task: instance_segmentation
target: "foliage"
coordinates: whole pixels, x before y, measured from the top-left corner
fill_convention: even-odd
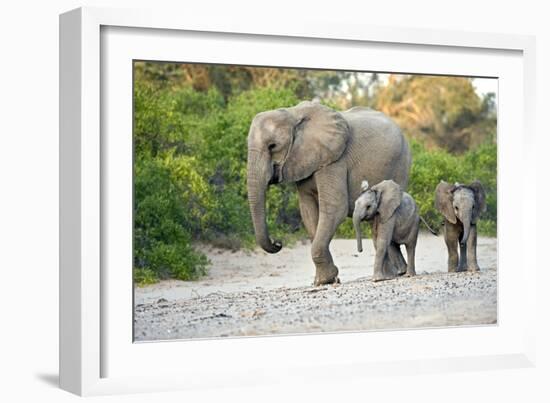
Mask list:
[[[257,68],[250,66],[222,65],[208,64],[185,64],[175,63],[137,62],[135,66],[135,75],[136,81],[148,81],[164,87],[187,87],[198,92],[204,92],[214,89],[225,99],[252,89],[269,87],[279,89],[288,88],[300,98],[313,96],[312,87],[308,82],[308,78],[313,72],[309,70],[277,68]],[[317,75],[314,71],[312,75]]]
[[[150,269],[144,268],[135,267],[133,277],[134,283],[141,287],[148,285],[157,283],[159,279],[156,272]]]
[[[478,225],[481,234],[496,234],[496,125],[494,98],[489,95],[482,99],[475,94],[470,80],[448,77],[399,76],[383,85],[377,74],[366,75],[358,73],[236,66],[137,62],[134,73],[134,280],[137,284],[146,285],[164,278],[195,279],[207,272],[208,259],[194,247],[196,240],[232,249],[253,247],[255,243],[247,200],[246,180],[247,136],[251,120],[260,111],[294,105],[304,98],[320,97],[325,104],[342,110],[356,104],[377,107],[394,117],[404,129],[411,145],[414,160],[408,190],[415,198],[422,214],[432,226],[437,227],[442,219],[433,206],[434,189],[439,180],[469,182],[477,177],[487,189],[488,210]],[[272,237],[287,243],[306,236],[300,218],[295,185],[271,186],[267,195],[267,223]],[[356,237],[349,218],[338,228],[337,237]]]
[[[193,250],[190,244],[192,234],[197,233],[208,221],[213,204],[208,187],[196,170],[196,162],[193,157],[183,156],[174,157],[173,152],[169,152],[163,158],[137,158],[135,165],[134,198],[134,264],[137,283],[145,283],[164,278],[193,279],[205,273],[206,266],[208,262],[204,255]]]
[[[215,120],[208,119],[210,115],[222,112],[224,105],[224,100],[216,90],[211,90],[207,92],[198,92],[188,87],[169,89],[159,88],[147,82],[136,81],[134,91],[134,144],[136,156],[147,155],[154,157],[170,149],[174,149],[181,154],[190,154],[192,150],[200,149],[205,135],[214,131]]]

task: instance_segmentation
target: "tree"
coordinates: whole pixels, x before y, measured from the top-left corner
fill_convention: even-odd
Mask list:
[[[387,85],[379,88],[376,96],[375,107],[395,119],[405,132],[407,136],[419,140],[429,147],[439,147],[454,153],[462,153],[474,146],[484,143],[494,135],[494,99],[489,96],[484,100],[476,94],[470,78],[460,77],[419,76],[406,76],[390,75]]]

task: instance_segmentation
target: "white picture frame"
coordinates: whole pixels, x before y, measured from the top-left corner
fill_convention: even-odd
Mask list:
[[[81,8],[60,15],[60,384],[62,388],[80,395],[124,393],[292,381],[297,376],[303,379],[328,379],[328,372],[340,378],[385,374],[426,373],[445,371],[526,367],[535,364],[535,263],[526,236],[514,256],[508,256],[512,236],[501,230],[510,219],[511,202],[505,202],[513,184],[534,189],[535,174],[534,142],[535,38],[527,36],[366,26],[309,21],[282,25],[268,20],[234,24],[231,19],[217,20],[154,10],[124,10],[97,8]],[[117,101],[121,95],[132,98],[126,87],[117,87],[104,78],[120,64],[110,65],[104,58],[132,58],[132,46],[121,46],[133,36],[142,35],[140,43],[149,59],[181,60],[181,55],[169,59],[165,56],[187,33],[192,33],[195,40],[209,36],[215,41],[237,38],[259,44],[332,47],[334,51],[371,46],[383,52],[410,52],[447,55],[428,66],[416,57],[404,72],[479,74],[493,69],[504,82],[499,90],[499,322],[497,326],[474,328],[434,329],[299,336],[289,336],[164,343],[133,343],[127,336],[131,312],[126,323],[122,313],[131,302],[120,297],[122,305],[110,298],[113,294],[125,296],[131,286],[110,277],[105,228],[109,226],[109,203],[110,182],[124,185],[128,172],[116,171],[108,162],[118,145],[101,134],[109,131],[109,107],[127,109],[127,101]],[[379,343],[399,343],[406,339],[419,345],[417,352],[379,349],[378,353],[367,346]],[[534,232],[533,210],[521,205],[521,234]],[[338,345],[343,356],[315,354],[329,344]],[[210,62],[234,63],[240,59],[220,53],[209,57]],[[466,56],[488,61],[477,66],[449,62]],[[274,65],[270,56],[259,51],[252,56],[258,64]],[[517,170],[506,168],[513,150],[521,150]],[[445,347],[440,341],[449,336],[464,341]],[[524,297],[518,302],[511,299],[512,286]],[[128,245],[128,228],[123,226],[123,232],[115,232]],[[361,352],[349,357],[352,346],[365,346]],[[139,369],[133,360],[137,354],[145,365]],[[127,168],[132,155],[124,155],[122,165]],[[156,373],[143,369],[155,363]],[[354,60],[343,60],[349,68]],[[290,62],[281,61],[279,65],[291,66]],[[181,355],[186,360],[170,359]],[[202,56],[196,52],[193,62]]]

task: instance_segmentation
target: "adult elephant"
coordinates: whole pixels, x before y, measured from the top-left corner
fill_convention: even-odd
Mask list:
[[[339,112],[315,102],[304,101],[293,107],[261,112],[253,118],[248,137],[247,187],[249,204],[257,243],[268,253],[277,253],[282,247],[281,241],[272,241],[267,230],[265,209],[266,191],[269,185],[284,182],[293,182],[297,184],[301,217],[312,243],[311,252],[316,269],[314,284],[319,285],[338,282],[338,272],[329,250],[329,245],[339,224],[348,216],[352,217],[355,201],[361,191],[361,182],[366,179],[370,184],[376,184],[386,179],[392,179],[405,190],[407,186],[411,162],[410,150],[398,126],[384,114],[365,107],[355,107],[344,112]],[[393,244],[388,252],[396,274],[404,273],[407,267],[399,249]]]

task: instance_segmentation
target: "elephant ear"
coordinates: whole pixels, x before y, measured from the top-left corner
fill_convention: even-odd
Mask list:
[[[340,113],[317,102],[304,101],[288,110],[295,119],[292,147],[285,163],[285,178],[290,181],[297,181],[309,177],[316,171],[338,160],[345,151],[350,134],[350,130],[346,121]]]
[[[435,196],[435,206],[444,216],[450,223],[456,224],[457,220],[454,211],[452,201],[453,203],[453,192],[455,188],[455,185],[452,185],[442,180],[436,187]]]
[[[378,204],[377,211],[380,217],[382,223],[386,222],[389,220],[401,203],[403,194],[401,187],[397,183],[392,180],[385,180],[371,187],[372,190],[376,192]]]
[[[486,211],[486,196],[485,191],[481,183],[477,180],[476,180],[467,186],[472,189],[474,192],[475,203],[472,214],[472,223],[476,223],[482,213]]]

